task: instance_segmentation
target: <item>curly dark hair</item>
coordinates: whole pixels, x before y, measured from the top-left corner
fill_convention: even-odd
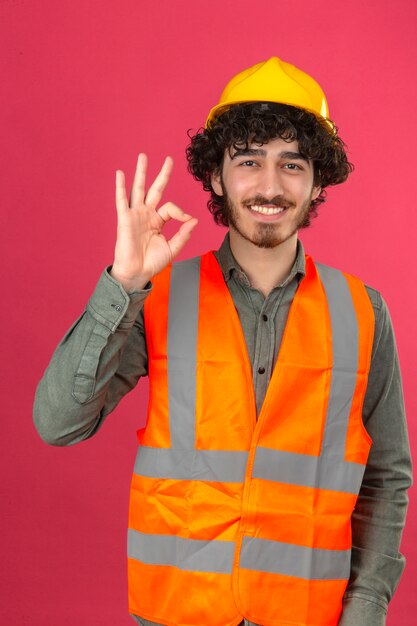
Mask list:
[[[326,187],[344,182],[353,170],[353,165],[348,161],[344,143],[337,133],[336,125],[319,119],[313,114],[293,106],[275,103],[257,102],[238,104],[233,106],[223,113],[207,128],[201,129],[193,136],[187,131],[191,141],[186,150],[189,171],[195,179],[202,182],[204,190],[210,192],[211,197],[207,205],[217,224],[228,226],[227,210],[224,204],[224,198],[215,193],[211,184],[211,174],[221,174],[225,150],[248,148],[251,143],[262,145],[273,139],[280,138],[288,142],[298,141],[298,149],[302,156],[313,161],[314,171],[314,186],[321,186],[321,193],[311,204],[309,214],[303,225],[308,227],[311,218],[316,216],[318,206],[325,201],[327,194]]]

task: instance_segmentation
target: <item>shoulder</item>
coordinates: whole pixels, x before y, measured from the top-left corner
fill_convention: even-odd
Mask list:
[[[379,347],[382,346],[382,351],[384,354],[384,358],[386,357],[388,352],[392,351],[392,347],[395,346],[394,331],[392,325],[391,319],[387,305],[380,292],[374,288],[364,284],[367,293],[373,308],[375,321],[373,348],[373,357]],[[383,346],[391,346],[390,350],[389,350]]]
[[[320,263],[315,263],[320,275],[323,271],[330,274],[335,273],[344,276],[350,284],[362,285],[361,292],[366,293],[372,307],[375,325],[374,330],[374,349],[378,346],[381,341],[384,343],[384,337],[388,338],[393,335],[392,323],[387,305],[379,290],[366,284],[361,278],[351,273]]]
[[[386,307],[386,305],[382,297],[380,292],[374,288],[366,284],[364,284],[366,290],[369,298],[373,307],[375,311],[381,311],[384,306]]]
[[[388,307],[380,291],[372,287],[365,283],[358,277],[349,273],[343,272],[345,276],[350,277],[362,284],[365,290],[373,309],[375,326],[374,325],[373,357],[378,349],[383,352],[385,357],[389,351],[387,346],[395,346],[394,332]]]
[[[380,292],[376,289],[370,286],[363,282],[361,278],[353,274],[340,269],[319,262],[315,262],[315,264],[320,273],[324,272],[332,274],[332,273],[344,275],[346,278],[361,283],[364,287],[371,303],[375,313],[379,312],[383,309],[386,308],[386,304],[382,297]]]

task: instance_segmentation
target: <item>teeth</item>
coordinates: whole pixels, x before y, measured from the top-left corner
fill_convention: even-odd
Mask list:
[[[252,211],[266,215],[273,215],[278,214],[284,211],[284,208],[281,207],[277,208],[278,207],[272,208],[263,206],[253,205],[250,207]]]

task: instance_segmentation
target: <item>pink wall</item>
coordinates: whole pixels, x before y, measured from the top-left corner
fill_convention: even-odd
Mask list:
[[[396,328],[412,442],[416,444],[415,322],[417,315],[416,288],[408,288],[415,274],[414,230],[417,226],[415,199],[416,76],[416,39],[417,5],[414,0],[299,1],[295,3],[216,0],[160,0],[153,2],[102,0],[9,0],[0,3],[2,86],[2,196],[3,200],[2,327],[4,334],[2,388],[2,463],[0,535],[6,548],[2,558],[2,623],[9,625],[112,626],[132,623],[126,611],[125,550],[128,486],[136,447],[135,430],[145,414],[146,382],[126,399],[95,439],[70,449],[51,449],[41,442],[32,426],[31,411],[34,389],[57,342],[84,306],[103,267],[111,262],[115,236],[114,171],[121,167],[131,176],[138,151],[148,152],[153,174],[166,154],[174,155],[176,166],[167,197],[200,218],[198,230],[184,253],[188,257],[219,243],[224,232],[214,226],[206,210],[204,194],[185,171],[186,129],[199,127],[231,74],[275,54],[311,73],[322,84],[357,171],[344,186],[331,190],[318,220],[302,240],[317,259],[355,273],[385,294]],[[412,626],[417,609],[415,582],[417,575],[417,506],[412,501],[402,548],[409,562],[389,614],[388,625]]]

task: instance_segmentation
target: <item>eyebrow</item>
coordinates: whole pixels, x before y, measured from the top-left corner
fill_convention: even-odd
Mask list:
[[[256,156],[265,157],[267,154],[266,150],[259,148],[248,148],[246,149],[238,149],[230,158],[232,160],[236,158],[241,157]],[[308,159],[298,152],[290,151],[278,152],[278,156],[283,159],[300,160],[308,163],[310,159]]]

